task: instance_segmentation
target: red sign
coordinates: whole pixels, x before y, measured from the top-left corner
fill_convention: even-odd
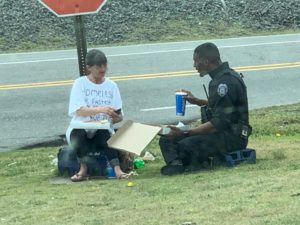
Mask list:
[[[72,16],[88,14],[96,13],[103,7],[107,0],[39,0],[42,4],[57,16],[59,17],[68,16]]]

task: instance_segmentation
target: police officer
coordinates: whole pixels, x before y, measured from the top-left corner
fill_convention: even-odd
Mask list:
[[[227,62],[222,63],[219,51],[216,45],[212,43],[205,43],[198,46],[194,51],[193,59],[194,61],[194,66],[202,77],[208,74],[212,79],[209,84],[209,95],[208,100],[196,98],[189,90],[180,90],[187,93],[186,99],[189,103],[197,105],[201,107],[206,106],[208,110],[203,111],[202,118],[207,117],[206,121],[202,120],[202,124],[198,127],[184,131],[174,126],[170,126],[171,130],[170,134],[161,137],[159,143],[166,165],[160,169],[163,175],[172,175],[199,168],[200,165],[210,157],[219,156],[223,153],[243,149],[247,146],[248,138],[251,132],[251,128],[249,124],[247,92],[246,87],[240,75],[228,66]]]

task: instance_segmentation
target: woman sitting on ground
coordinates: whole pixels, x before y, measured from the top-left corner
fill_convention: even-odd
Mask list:
[[[69,110],[69,116],[73,117],[72,121],[92,121],[107,120],[112,122],[113,124],[122,121],[122,102],[119,90],[117,84],[104,76],[107,70],[107,59],[104,53],[99,50],[94,49],[87,52],[86,61],[88,75],[76,79],[73,85],[70,97]],[[104,152],[110,164],[114,169],[117,178],[127,178],[128,174],[124,173],[121,169],[117,150],[109,148],[106,141],[110,138],[110,134],[108,130],[97,130],[75,129],[71,133],[70,137],[71,143],[77,155],[80,165],[80,169],[78,173],[71,177],[72,182],[86,180],[87,176],[87,164],[88,154],[92,152]]]

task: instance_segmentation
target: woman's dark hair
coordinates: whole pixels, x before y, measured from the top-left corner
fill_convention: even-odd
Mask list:
[[[89,51],[86,56],[86,65],[91,66],[98,65],[96,66],[106,65],[107,63],[107,59],[105,55],[102,51],[95,49],[93,49]]]
[[[219,63],[221,59],[220,58],[220,54],[218,48],[215,44],[208,42],[203,44],[202,44],[197,47],[196,48],[194,51],[195,54],[197,54],[197,56],[208,60],[209,62],[214,63]]]

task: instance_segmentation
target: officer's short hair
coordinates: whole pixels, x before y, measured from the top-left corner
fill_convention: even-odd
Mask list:
[[[93,49],[89,51],[86,56],[86,65],[91,66],[97,65],[99,66],[106,65],[107,63],[107,59],[105,55],[102,51],[95,49]]]
[[[220,54],[218,48],[215,44],[208,42],[203,44],[202,44],[195,48],[194,53],[198,55],[197,56],[208,60],[208,61],[212,63],[216,63],[220,61]]]

